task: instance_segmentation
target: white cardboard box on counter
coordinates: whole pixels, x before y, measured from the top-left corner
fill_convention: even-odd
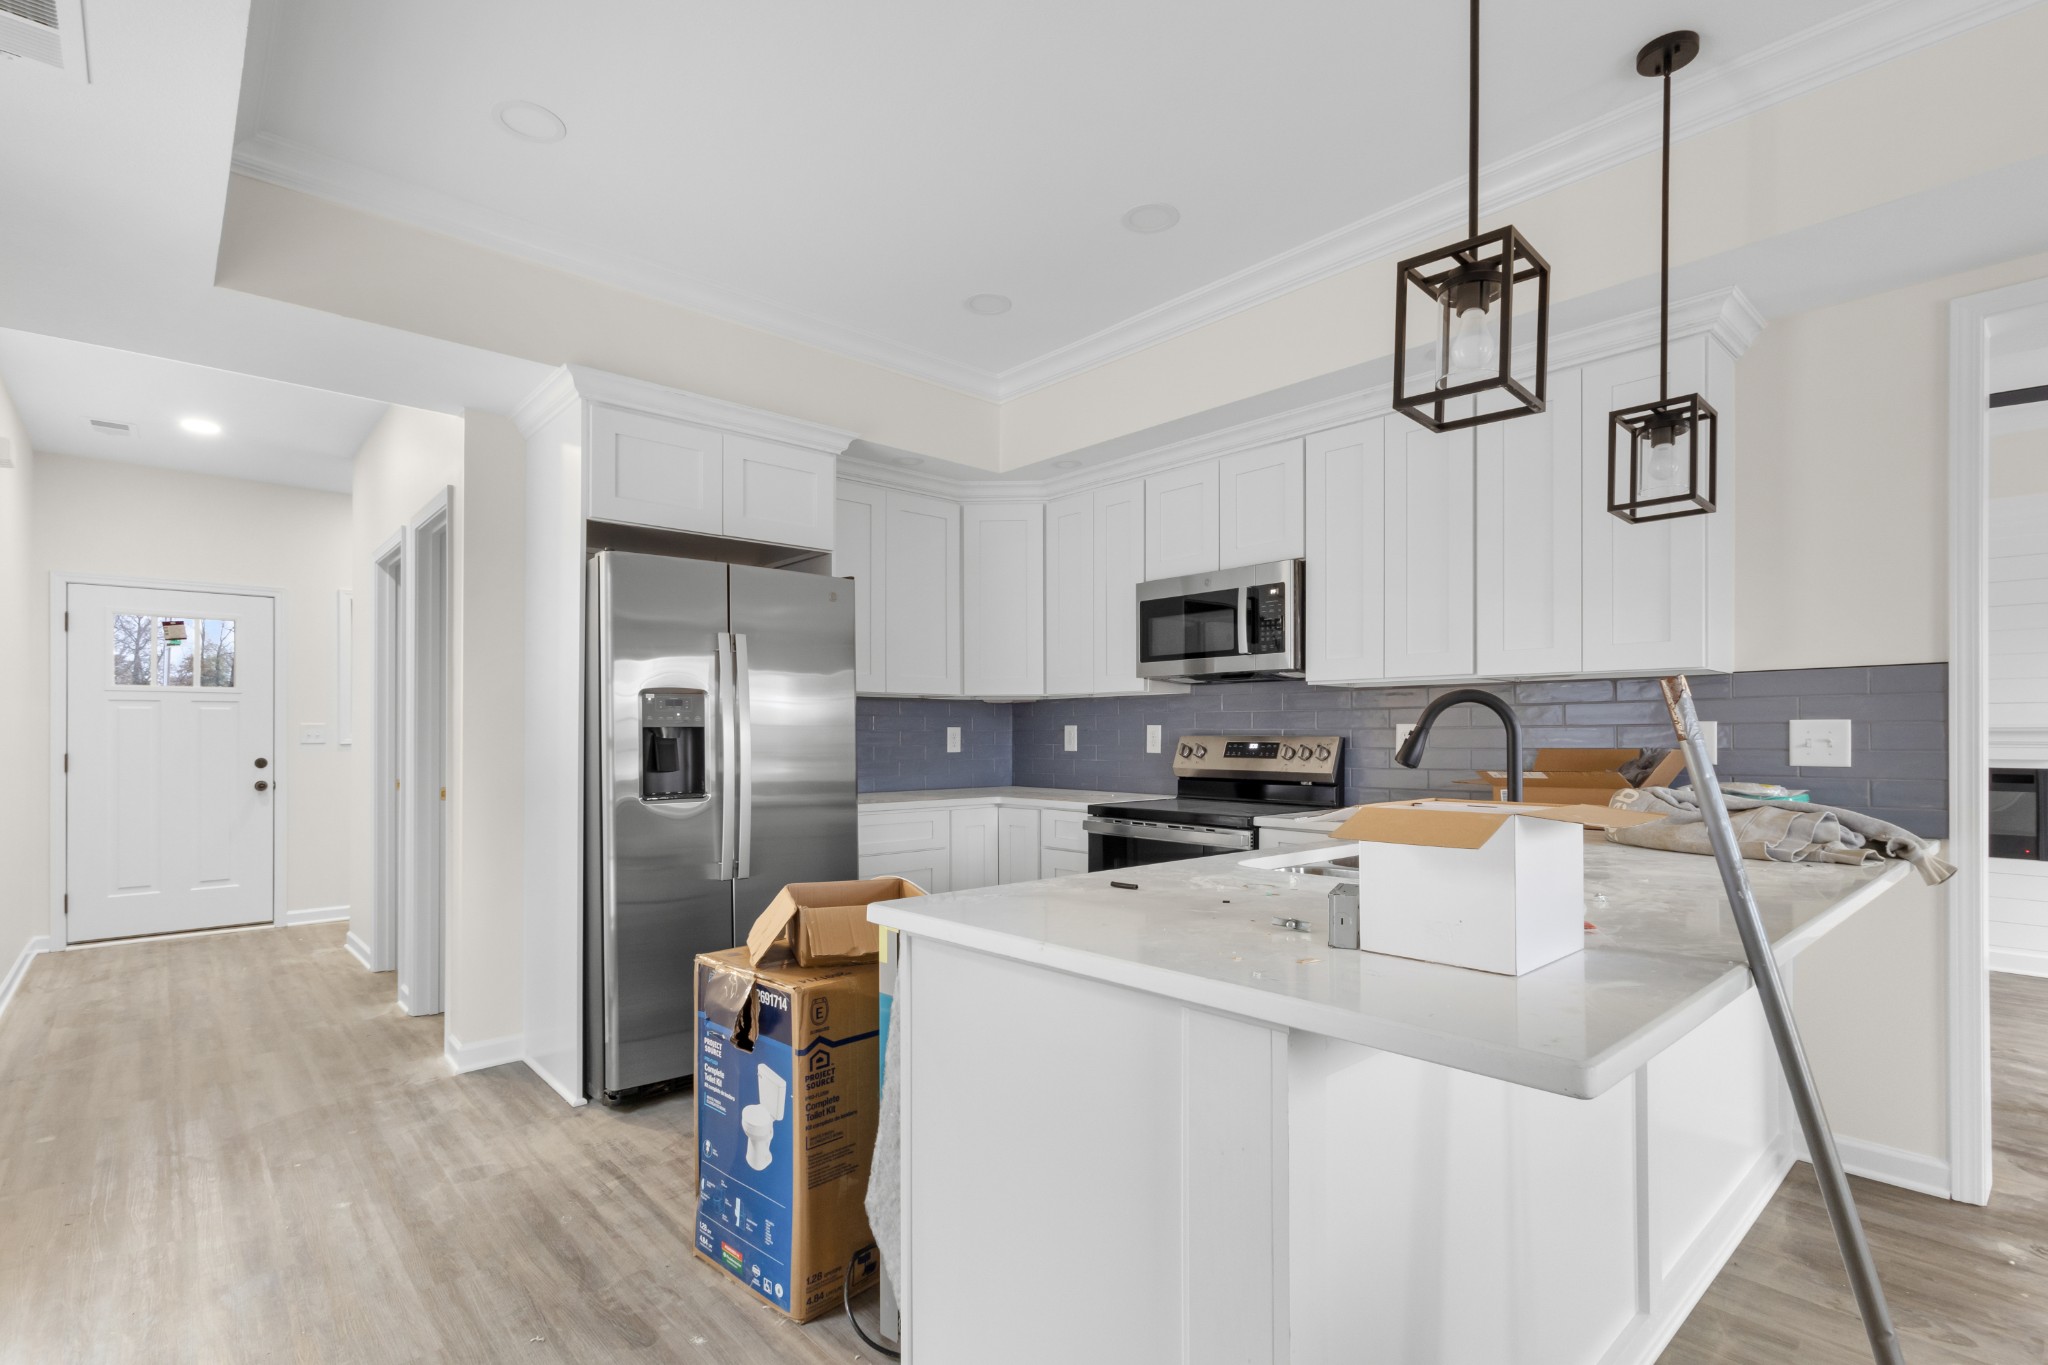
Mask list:
[[[1337,830],[1336,838],[1358,840],[1360,949],[1509,975],[1521,975],[1582,949],[1584,940],[1584,829],[1642,823],[1639,813],[1589,806],[1539,806],[1504,802],[1431,800],[1366,806]]]

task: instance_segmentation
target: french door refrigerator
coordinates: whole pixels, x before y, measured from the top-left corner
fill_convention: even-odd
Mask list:
[[[592,556],[588,573],[585,1024],[586,1091],[604,1103],[694,1074],[693,957],[740,944],[757,915],[786,883],[857,877],[854,751],[854,602],[850,583],[824,575],[605,550]]]

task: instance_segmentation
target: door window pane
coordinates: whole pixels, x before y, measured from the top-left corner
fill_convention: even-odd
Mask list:
[[[192,628],[195,623],[188,620],[166,619],[161,622],[158,679],[159,685],[170,687],[188,687],[192,685],[195,643]]]
[[[112,636],[113,682],[116,686],[150,686],[154,674],[158,619],[152,616],[117,612],[113,618]]]
[[[207,620],[200,623],[200,686],[230,688],[235,685],[235,622],[231,620]]]

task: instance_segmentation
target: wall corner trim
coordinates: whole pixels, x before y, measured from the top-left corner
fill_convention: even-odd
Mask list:
[[[4,1013],[25,977],[34,958],[43,953],[52,950],[52,943],[48,935],[37,935],[28,940],[0,983],[0,1013]]]
[[[375,971],[368,946],[352,926],[344,941],[344,946],[351,955],[356,958],[365,970]]]

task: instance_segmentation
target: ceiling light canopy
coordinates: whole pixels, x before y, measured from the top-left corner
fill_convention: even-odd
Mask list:
[[[1669,299],[1672,73],[1690,63],[1700,50],[1698,33],[1680,31],[1662,36],[1640,50],[1637,57],[1638,73],[1663,82],[1660,295],[1659,399],[1610,412],[1608,471],[1608,511],[1627,522],[1638,523],[1709,514],[1716,510],[1718,467],[1718,416],[1699,392],[1672,398],[1669,393]]]
[[[180,418],[178,424],[181,430],[193,435],[209,437],[221,435],[222,424],[212,419],[197,415]]]
[[[568,130],[565,121],[552,111],[534,102],[522,100],[500,102],[493,110],[494,118],[505,131],[526,141],[538,143],[558,142],[565,138]]]
[[[1550,267],[1512,225],[1481,234],[1479,227],[1479,0],[1471,0],[1468,93],[1468,236],[1460,242],[1398,263],[1393,406],[1433,432],[1445,432],[1545,410]],[[1515,327],[1533,308],[1534,342],[1530,363],[1516,364]],[[1411,387],[1408,360],[1411,347],[1427,359],[1418,368],[1419,387]],[[1417,335],[1410,336],[1411,302]]]
[[[1130,231],[1140,234],[1155,234],[1169,230],[1180,222],[1181,214],[1177,207],[1164,203],[1152,203],[1138,206],[1128,211],[1123,217],[1123,225]]]
[[[969,297],[965,302],[966,310],[981,316],[996,316],[1009,312],[1013,306],[1012,302],[1007,296],[991,293],[984,293]]]

